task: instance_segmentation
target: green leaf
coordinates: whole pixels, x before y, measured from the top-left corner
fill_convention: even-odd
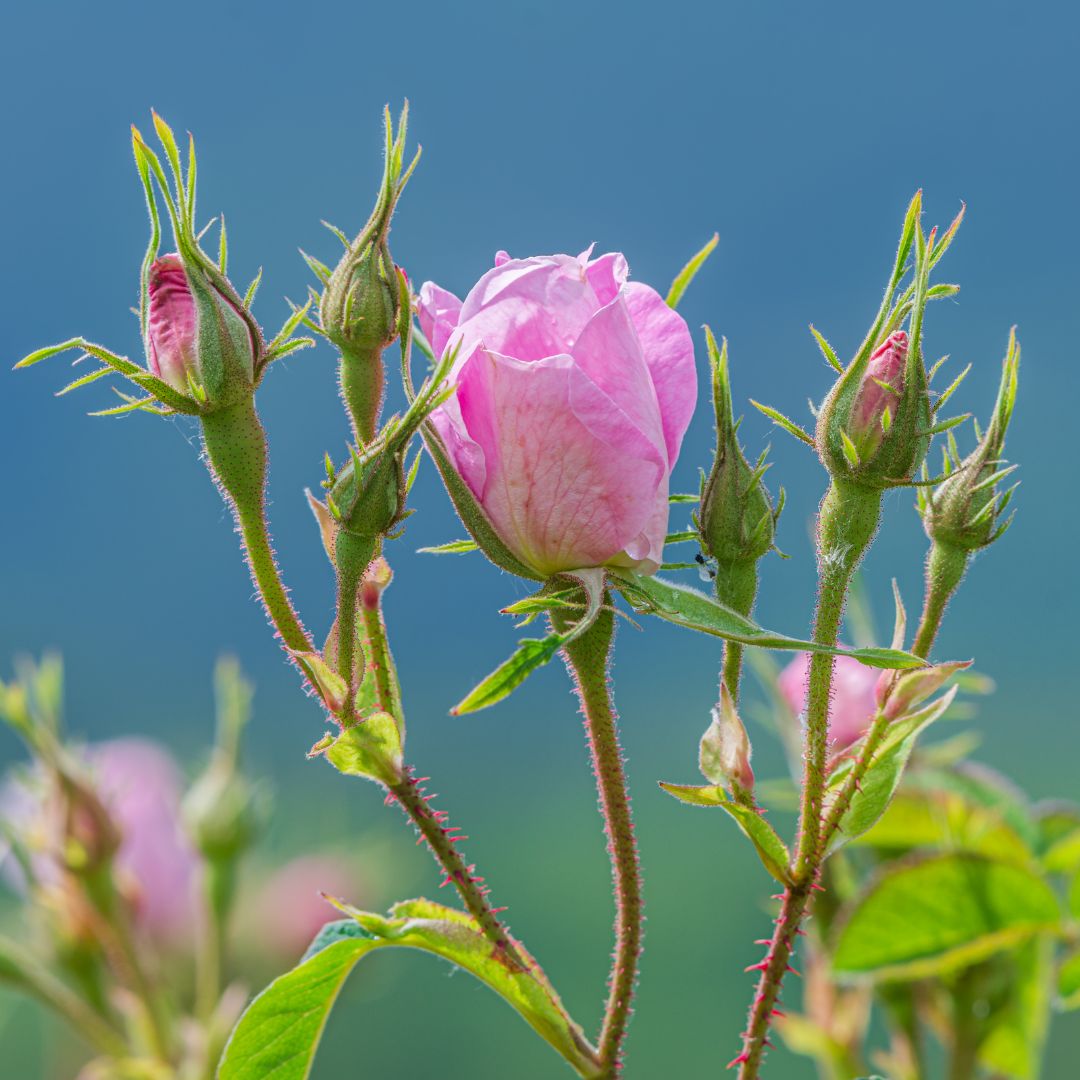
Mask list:
[[[995,811],[985,808],[951,792],[908,790],[908,776],[884,813],[871,829],[856,839],[854,843],[896,854],[924,848],[968,851],[1018,862],[1030,859],[1029,849],[1019,834]]]
[[[1004,949],[1013,948],[1041,932],[1054,930],[1061,921],[1057,901],[1048,883],[1035,872],[1012,863],[967,853],[934,854],[894,865],[860,892],[841,914],[832,952],[834,974],[843,979],[910,980],[940,975],[975,963]]]
[[[682,297],[701,267],[718,244],[719,238],[718,233],[714,233],[712,237],[687,263],[674,280],[665,299],[666,304],[672,309],[676,309]]]
[[[750,619],[701,592],[684,585],[653,576],[641,576],[628,571],[610,570],[609,575],[613,585],[620,590],[636,611],[655,615],[681,626],[726,639],[769,649],[807,651],[850,656],[871,667],[902,669],[925,666],[925,661],[911,654],[894,649],[870,648],[847,650],[821,645],[775,633],[761,628]]]
[[[339,772],[371,779],[389,785],[400,783],[404,775],[403,750],[397,724],[389,713],[381,711],[368,716],[359,723],[344,730],[325,751],[327,758]]]
[[[328,1015],[345,980],[360,959],[372,951],[390,946],[408,947],[435,954],[469,972],[500,995],[585,1078],[599,1076],[595,1053],[536,965],[526,972],[512,972],[492,952],[492,947],[470,916],[423,899],[397,904],[388,917],[347,909],[354,921],[355,931],[337,923],[322,930],[307,958],[300,965],[274,982],[251,1003],[232,1033],[219,1068],[218,1080],[304,1080],[309,1077],[315,1053]]]
[[[1080,949],[1063,960],[1058,972],[1057,990],[1059,997],[1058,1006],[1067,1011],[1080,1009]]]
[[[1007,957],[1009,996],[1006,1005],[987,1021],[987,1030],[979,1047],[978,1059],[991,1073],[1021,1080],[1037,1080],[1041,1072],[1040,1067],[1050,1019],[1053,951],[1052,938],[1044,935],[1030,941]]]
[[[561,576],[573,579],[582,588],[572,590],[585,599],[583,614],[569,629],[560,633],[553,633],[542,639],[522,639],[514,654],[476,687],[451,711],[451,715],[462,715],[486,708],[505,698],[536,670],[550,661],[561,647],[580,636],[592,625],[600,611],[605,593],[605,571],[599,567],[565,572],[550,581],[557,581]],[[566,591],[554,593],[558,597],[566,596]]]
[[[1052,873],[1069,873],[1080,869],[1080,828],[1050,845],[1043,857],[1043,862],[1047,870]]]
[[[1010,781],[987,767],[970,762],[959,764],[950,768],[929,768],[923,765],[911,777],[912,785],[919,790],[955,793],[976,806],[983,807],[1008,824],[1032,852],[1038,849],[1038,829],[1025,798]]]
[[[943,714],[955,698],[957,691],[955,687],[939,699],[917,712],[903,716],[892,722],[840,821],[840,826],[829,842],[829,853],[834,852],[872,828],[886,811],[896,791],[919,734]],[[853,763],[849,760],[835,770],[829,779],[827,793],[835,796],[850,775]]]
[[[218,1072],[218,1080],[260,1080],[271,1075],[280,1080],[302,1080],[309,1075],[328,1015],[346,978],[360,958],[378,945],[373,935],[364,933],[361,937],[332,944],[275,981],[256,998],[241,1017],[228,1042]]]
[[[788,870],[790,855],[783,841],[762,815],[753,809],[729,799],[723,788],[718,785],[700,786],[678,785],[661,782],[660,787],[681,801],[690,805],[709,807],[720,806],[735,820],[741,830],[752,842],[763,864],[770,874],[785,886],[791,883]]]
[[[479,547],[474,540],[462,539],[435,546],[418,549],[418,553],[437,554],[460,554],[478,551]]]
[[[451,715],[463,715],[489,707],[504,699],[532,673],[550,661],[565,642],[568,635],[550,634],[542,639],[523,639],[510,657],[471,691],[460,703],[451,710]]]

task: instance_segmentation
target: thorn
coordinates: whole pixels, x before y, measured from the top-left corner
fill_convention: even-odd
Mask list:
[[[813,891],[824,892],[826,891],[825,887],[814,881],[810,886]]]
[[[789,964],[786,967],[786,971],[793,974],[797,977],[802,977],[800,972],[793,967]]]
[[[772,938],[768,939],[756,939],[753,944],[760,945],[772,945]]]
[[[764,960],[758,963],[748,966],[744,969],[744,973],[747,973],[755,971],[765,971],[769,965],[767,960]]]
[[[782,1010],[774,1008],[771,1012],[771,1016],[782,1018],[784,1018],[788,1015]]]
[[[728,1069],[744,1064],[750,1059],[746,1052],[742,1052],[730,1061],[726,1067]]]

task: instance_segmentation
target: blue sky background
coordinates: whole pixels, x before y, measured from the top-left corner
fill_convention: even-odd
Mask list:
[[[228,215],[232,277],[242,284],[266,267],[256,313],[272,331],[310,280],[296,249],[337,258],[322,217],[353,233],[368,214],[380,165],[380,108],[409,97],[424,156],[395,221],[391,250],[416,283],[430,277],[463,294],[501,247],[513,253],[622,249],[636,277],[662,288],[714,229],[721,244],[681,309],[695,331],[704,320],[729,338],[735,391],[804,418],[830,381],[806,327],[812,320],[845,356],[856,347],[876,307],[907,199],[922,186],[929,223],[949,221],[964,199],[969,215],[940,272],[964,291],[929,314],[928,351],[976,366],[957,403],[984,416],[990,408],[1010,324],[1017,323],[1024,350],[1020,403],[1008,455],[1022,464],[1017,521],[1007,539],[978,560],[940,636],[941,656],[973,656],[1000,688],[980,713],[984,760],[1008,770],[1035,796],[1077,793],[1074,627],[1078,589],[1074,460],[1077,377],[1077,12],[1063,3],[754,4],[612,2],[215,4],[38,3],[7,10],[0,45],[4,133],[1,358],[79,333],[137,356],[136,288],[147,223],[130,155],[129,122],[148,128],[150,106],[199,139],[202,212]],[[197,431],[186,421],[87,419],[109,400],[102,384],[54,401],[67,372],[57,362],[17,376],[0,369],[0,668],[19,650],[62,649],[69,668],[70,727],[88,737],[149,730],[193,760],[207,735],[211,662],[232,649],[259,683],[252,765],[273,776],[281,808],[273,842],[288,850],[376,833],[411,844],[376,793],[302,757],[323,726],[273,646],[239,560],[230,520],[198,459]],[[556,664],[490,713],[451,720],[446,709],[510,651],[515,629],[496,611],[525,588],[475,557],[439,560],[412,551],[462,535],[432,468],[424,466],[388,603],[410,716],[410,754],[472,837],[470,850],[575,1012],[597,1018],[609,945],[607,871],[574,703]],[[615,669],[649,886],[648,946],[628,1077],[702,1071],[731,1056],[750,984],[736,974],[754,957],[768,884],[724,822],[681,808],[655,790],[655,779],[690,780],[715,681],[716,645],[654,624],[621,633]],[[378,957],[345,999],[316,1076],[342,1075],[347,1061],[399,1067],[409,1076],[544,1077],[560,1074],[557,1060],[488,994],[419,957]],[[307,623],[321,633],[329,619],[333,583],[301,491],[319,480],[323,450],[341,453],[347,429],[335,395],[333,355],[324,347],[277,364],[259,394],[272,445],[271,516],[284,571]],[[774,443],[772,480],[789,491],[778,542],[793,558],[763,563],[760,621],[787,633],[805,633],[815,585],[808,528],[824,482],[814,457],[754,412],[741,429],[749,452]],[[885,529],[867,564],[867,586],[881,626],[891,624],[890,577],[917,608],[925,542],[908,493],[890,495]],[[436,889],[434,871],[409,850],[391,872],[370,867],[370,904]],[[712,423],[703,399],[676,473],[683,490],[709,460]],[[1053,1050],[1059,1063],[1080,1050],[1076,1021],[1061,1021]],[[0,1034],[26,1056],[25,1076],[42,1069],[32,1035]],[[764,733],[756,737],[760,776],[779,773],[780,759]],[[808,1078],[810,1066],[778,1054],[770,1076]]]

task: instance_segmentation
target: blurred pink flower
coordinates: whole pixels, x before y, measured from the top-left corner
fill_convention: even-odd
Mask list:
[[[260,938],[288,960],[294,960],[301,955],[324,924],[342,916],[323,897],[322,893],[356,902],[358,885],[355,874],[339,861],[324,855],[311,855],[296,858],[272,874],[261,887],[256,904]]]
[[[159,744],[139,738],[125,738],[98,744],[88,749],[88,755],[102,800],[114,816],[122,837],[115,868],[135,885],[134,896],[138,920],[152,933],[169,938],[192,928],[195,909],[194,891],[198,860],[181,826],[180,807],[183,786],[181,773],[172,757]]]
[[[842,750],[861,737],[876,711],[875,689],[879,673],[850,657],[840,656],[835,661],[829,730],[831,745]],[[804,715],[810,660],[810,653],[799,653],[783,670],[778,678],[778,688],[795,715]]]
[[[697,389],[693,345],[686,323],[647,285],[629,281],[626,259],[616,252],[591,259],[591,249],[579,256],[555,255],[512,260],[504,251],[463,301],[428,281],[419,293],[419,318],[424,332],[438,355],[454,344],[461,347],[451,377],[459,389],[432,417],[453,463],[485,511],[503,542],[520,560],[540,574],[612,564],[654,573],[660,564],[667,525],[669,477],[694,408]]]
[[[157,744],[140,738],[125,738],[92,745],[82,751],[93,787],[121,836],[114,863],[121,885],[132,900],[138,922],[148,932],[158,938],[179,937],[192,928],[195,912],[194,884],[197,868],[196,857],[180,827],[181,774],[170,754]],[[33,873],[41,885],[54,886],[60,883],[64,820],[63,808],[40,769],[6,784],[0,799],[0,814],[30,853]],[[26,885],[12,859],[4,865],[10,879],[21,889]]]

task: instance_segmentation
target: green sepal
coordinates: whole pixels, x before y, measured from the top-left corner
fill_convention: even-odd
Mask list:
[[[609,570],[611,585],[620,591],[635,610],[644,614],[653,614],[683,627],[744,644],[770,649],[820,652],[837,656],[849,656],[870,667],[892,669],[904,669],[925,666],[925,660],[900,650],[880,648],[843,649],[789,637],[761,628],[749,618],[721,604],[707,595],[687,586],[656,577],[648,577],[621,570]]]
[[[417,553],[434,554],[438,555],[447,554],[458,554],[471,553],[479,550],[479,547],[475,541],[463,539],[449,542],[441,545],[417,549]]]
[[[721,807],[734,819],[743,833],[753,844],[765,868],[777,881],[786,886],[791,884],[789,869],[790,855],[784,842],[758,810],[732,800],[720,785],[679,785],[661,782],[659,786],[674,797],[689,805],[707,807]]]
[[[716,247],[719,241],[719,234],[715,232],[710,239],[687,263],[673,281],[664,302],[672,309],[676,309],[685,292],[700,269]]]
[[[564,1009],[558,996],[534,961],[525,972],[513,972],[491,952],[493,948],[473,919],[465,914],[423,899],[396,904],[388,917],[344,907],[356,929],[338,922],[321,931],[308,956],[293,970],[277,979],[251,1003],[234,1029],[219,1067],[218,1080],[307,1080],[326,1020],[345,980],[360,959],[378,949],[394,946],[418,949],[440,957],[473,974],[510,1004],[582,1077],[593,1078],[601,1076],[594,1049]]]

